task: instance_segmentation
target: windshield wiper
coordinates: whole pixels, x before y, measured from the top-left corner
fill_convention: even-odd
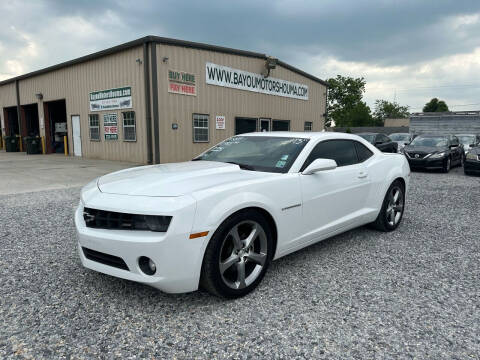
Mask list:
[[[241,168],[239,169],[248,170],[255,170],[253,166],[239,163],[238,162],[228,161],[225,163],[235,164],[233,165],[237,165]]]

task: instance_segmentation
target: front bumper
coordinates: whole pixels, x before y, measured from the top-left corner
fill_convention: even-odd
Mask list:
[[[464,171],[467,172],[475,173],[480,174],[480,161],[476,160],[474,160],[466,159],[464,163]]]
[[[439,169],[443,168],[445,161],[446,158],[435,159],[427,158],[417,159],[406,156],[407,159],[409,163],[410,168],[413,169]]]
[[[164,198],[160,197],[144,197],[107,194],[97,191],[95,196],[90,196],[86,203],[80,203],[75,213],[75,222],[78,238],[78,251],[82,264],[87,268],[113,276],[146,284],[169,293],[176,293],[193,291],[198,289],[201,268],[203,256],[208,241],[208,237],[189,239],[191,233],[195,215],[195,201],[189,197]],[[166,233],[146,231],[100,229],[86,227],[83,217],[83,206],[104,210],[126,212],[143,214],[162,215],[169,215],[174,216]],[[121,258],[128,267],[128,271],[85,258],[83,247],[94,251]],[[138,261],[141,256],[146,256],[154,261],[157,269],[155,274],[150,276],[143,273],[140,269]]]

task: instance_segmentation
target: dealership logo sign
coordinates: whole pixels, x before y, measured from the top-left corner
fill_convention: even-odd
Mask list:
[[[99,111],[108,110],[125,109],[132,108],[132,102],[131,87],[125,87],[121,88],[111,89],[93,92],[89,94],[90,106],[90,111]]]
[[[197,95],[196,88],[196,75],[189,73],[180,71],[168,70],[168,92],[172,93],[186,95],[195,96]]]
[[[283,80],[270,77],[266,78],[262,75],[232,68],[207,62],[206,65],[206,83],[208,84],[232,88],[260,93],[271,95],[280,96],[304,100],[308,100],[308,86],[303,84]]]

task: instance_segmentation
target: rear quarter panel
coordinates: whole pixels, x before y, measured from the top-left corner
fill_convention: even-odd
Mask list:
[[[395,153],[382,153],[376,155],[373,161],[367,161],[366,165],[372,185],[370,188],[370,192],[367,197],[367,206],[377,210],[376,213],[380,210],[386,193],[388,189],[395,179],[402,178],[405,182],[407,195],[410,175],[409,165],[404,155]],[[369,220],[373,221],[375,218]]]

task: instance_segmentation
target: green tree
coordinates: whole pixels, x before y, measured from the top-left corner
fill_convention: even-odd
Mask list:
[[[375,121],[379,126],[383,126],[385,119],[390,118],[409,118],[408,106],[403,106],[395,102],[391,102],[384,100],[379,99],[375,101],[375,109],[373,115]]]
[[[426,103],[423,109],[423,112],[448,112],[449,110],[447,105],[444,100],[440,100],[437,98],[433,98],[427,103]]]
[[[328,93],[328,115],[327,124],[333,120],[338,127],[365,126],[372,125],[373,121],[370,108],[362,100],[366,82],[364,78],[355,78],[338,75],[336,77],[327,80],[329,86]]]

